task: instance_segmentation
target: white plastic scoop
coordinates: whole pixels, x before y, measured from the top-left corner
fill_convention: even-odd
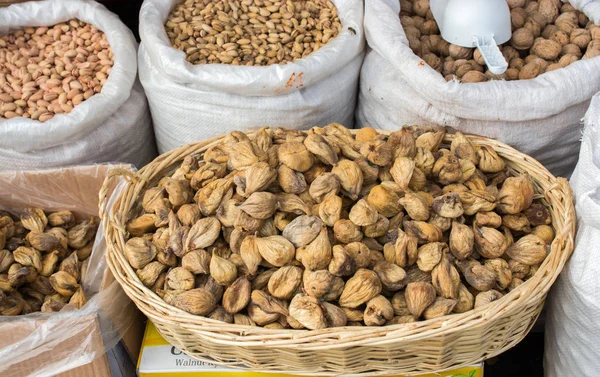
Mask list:
[[[502,74],[508,69],[508,64],[497,45],[507,42],[511,37],[511,24],[510,11],[506,0],[430,0],[430,8],[440,30],[442,37],[450,43],[464,47],[475,47],[479,49],[488,68],[493,74]]]

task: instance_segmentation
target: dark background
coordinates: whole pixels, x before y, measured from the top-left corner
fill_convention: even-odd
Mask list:
[[[520,343],[512,349],[504,353],[497,357],[487,361],[484,370],[485,377],[543,377],[543,350],[544,342],[543,325],[536,325],[531,333]],[[138,23],[139,10],[143,0],[99,0],[113,12],[117,14],[126,25],[131,29],[139,42]]]
[[[139,24],[138,20],[139,12],[143,0],[96,0],[98,1],[106,6],[110,10],[114,13],[118,15],[123,22],[130,28],[136,37],[139,43],[138,23]]]

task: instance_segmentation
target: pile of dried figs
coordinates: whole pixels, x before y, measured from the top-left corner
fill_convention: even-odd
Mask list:
[[[306,131],[264,128],[252,133],[232,132],[200,155],[188,155],[176,169],[144,191],[140,212],[126,224],[130,235],[123,253],[143,283],[170,304],[188,312],[230,323],[263,326],[267,328],[320,329],[327,327],[398,324],[462,313],[495,301],[533,275],[543,261],[554,235],[548,210],[542,201],[534,200],[534,186],[529,174],[512,175],[502,158],[489,146],[476,144],[460,133],[455,134],[450,145],[442,145],[446,132],[405,127],[386,136],[369,127],[353,133],[336,123]]]
[[[85,276],[93,248],[94,240],[99,222],[97,218],[77,221],[73,213],[67,210],[48,213],[39,208],[26,208],[17,216],[5,211],[0,211],[0,316],[11,316],[36,312],[57,312],[69,303],[79,309],[87,302],[81,283]]]

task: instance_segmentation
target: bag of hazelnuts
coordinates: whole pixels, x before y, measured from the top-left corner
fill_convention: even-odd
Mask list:
[[[0,356],[0,376],[47,376],[67,371],[92,362],[117,344],[125,332],[132,326],[137,310],[110,273],[105,258],[106,245],[99,229],[98,206],[98,193],[106,175],[113,165],[92,165],[58,169],[0,172]]]
[[[600,7],[589,1],[531,0],[507,0],[512,22],[512,38],[499,47],[510,66],[503,75],[494,75],[487,68],[479,50],[451,44],[443,39],[429,6],[429,0],[369,0],[365,6],[365,34],[370,48],[361,71],[361,84],[357,113],[357,125],[393,130],[400,124],[425,124],[450,126],[462,132],[477,134],[500,140],[537,159],[555,175],[570,176],[577,161],[580,142],[581,121],[592,97],[600,88]]]

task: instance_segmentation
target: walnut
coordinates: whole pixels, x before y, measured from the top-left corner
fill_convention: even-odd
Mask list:
[[[541,38],[537,38],[534,43],[530,51],[531,53],[536,55],[541,58],[547,60],[552,60],[556,59],[559,55],[561,51],[562,47],[558,42]]]
[[[511,46],[518,50],[525,50],[529,49],[533,45],[534,39],[533,35],[529,29],[525,28],[520,28],[513,33],[510,42]]]

